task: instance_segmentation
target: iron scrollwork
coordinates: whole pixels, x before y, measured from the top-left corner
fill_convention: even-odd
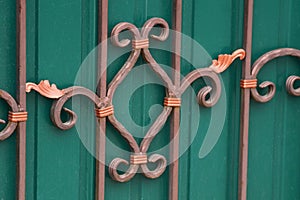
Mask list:
[[[75,124],[78,116],[72,111],[63,107],[67,100],[76,95],[84,95],[95,103],[95,113],[98,118],[107,117],[109,121],[118,131],[131,147],[132,153],[129,161],[122,158],[116,158],[112,160],[109,166],[109,173],[114,180],[121,182],[126,182],[133,178],[140,168],[144,176],[153,179],[158,177],[165,171],[167,164],[167,159],[161,154],[146,155],[152,141],[163,127],[171,113],[174,107],[179,107],[181,103],[181,97],[189,85],[201,77],[207,77],[211,80],[212,86],[206,86],[198,91],[198,100],[200,104],[206,107],[213,107],[217,102],[221,93],[221,86],[218,74],[226,70],[233,61],[237,58],[243,59],[245,56],[245,51],[241,49],[236,51],[231,55],[220,55],[209,67],[205,68],[197,69],[189,73],[181,82],[180,86],[176,87],[170,77],[156,61],[152,56],[149,50],[149,37],[155,40],[164,41],[168,38],[169,32],[169,27],[167,22],[160,18],[150,18],[144,25],[140,31],[135,25],[125,22],[120,23],[113,28],[112,33],[112,43],[118,47],[122,48],[132,44],[132,50],[130,55],[125,63],[115,76],[108,86],[106,97],[102,98],[98,97],[94,92],[86,88],[75,86],[59,91],[55,85],[50,86],[49,81],[43,81],[38,85],[31,83],[27,83],[27,93],[32,89],[49,98],[55,99],[51,109],[51,118],[54,124],[59,128],[63,130],[72,128]],[[163,110],[148,131],[139,146],[133,136],[117,119],[114,114],[113,105],[112,101],[116,90],[135,65],[141,54],[151,69],[158,75],[165,85],[166,93]],[[132,35],[132,40],[128,39],[119,40],[119,35],[123,30],[128,30]],[[60,115],[63,109],[71,116],[68,122],[61,122]],[[130,166],[124,174],[119,174],[117,169],[120,164],[124,164]],[[150,31],[155,26],[163,27],[159,35],[150,35]],[[150,170],[147,165],[149,162],[158,164],[154,170]]]
[[[270,101],[274,96],[276,91],[276,87],[274,83],[270,81],[265,81],[260,84],[259,87],[263,89],[263,88],[267,88],[268,90],[266,94],[262,95],[257,91],[257,75],[264,65],[270,61],[279,57],[288,56],[292,56],[300,58],[300,50],[292,48],[281,48],[279,49],[273,50],[266,53],[256,60],[252,67],[251,78],[252,79],[245,80],[241,80],[241,87],[244,88],[250,88],[251,94],[254,99],[259,102],[264,103]],[[286,88],[289,94],[296,96],[300,96],[300,88],[294,88],[294,85],[295,81],[300,80],[299,76],[292,75],[287,78],[286,83]]]
[[[18,111],[18,106],[15,100],[10,94],[3,90],[0,90],[0,98],[7,102],[13,113]],[[6,126],[0,133],[0,140],[4,140],[10,136],[13,133],[17,126],[17,122],[13,122],[9,121],[8,122]],[[5,120],[1,120],[0,123],[6,124]]]
[[[10,109],[8,116],[8,121],[4,129],[0,131],[0,140],[4,140],[11,136],[14,131],[16,130],[18,123],[18,122],[22,122],[27,120],[27,112],[20,109],[17,103],[13,97],[7,92],[3,90],[0,89],[0,98],[2,99],[9,105]],[[0,118],[0,123],[5,124],[6,122],[5,120],[1,119]]]

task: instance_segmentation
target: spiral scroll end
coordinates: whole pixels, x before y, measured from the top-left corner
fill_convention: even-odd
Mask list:
[[[76,113],[69,109],[64,107],[65,108],[61,108],[68,114],[69,119],[67,120],[69,121],[63,122],[60,117],[61,112],[56,109],[56,104],[53,104],[51,110],[51,119],[54,125],[55,125],[62,130],[67,130],[71,129],[75,125],[77,121],[77,117]]]
[[[220,98],[221,92],[222,91],[218,89],[220,87],[217,87],[217,89],[215,92],[211,94],[212,90],[212,88],[211,86],[207,86],[203,88],[199,91],[199,92],[197,96],[198,102],[201,105],[208,108],[213,106],[217,103],[219,98]],[[208,97],[209,93],[210,95],[212,96]]]
[[[77,120],[78,117],[77,117],[76,113],[69,109],[64,107],[63,109],[69,116],[69,120],[67,122],[63,123],[68,126],[68,129],[71,128],[76,124]]]
[[[129,165],[129,162],[123,159],[119,158],[116,158],[110,163],[109,168],[109,173],[112,179],[119,182],[126,182],[132,179],[135,175],[136,174],[139,167],[139,165],[130,165],[130,166],[124,174],[119,174],[117,169],[120,164]]]
[[[269,81],[263,81],[259,86],[259,88],[263,89],[266,88],[268,90],[266,94],[262,95],[257,91],[257,88],[251,88],[251,95],[256,101],[261,103],[265,103],[271,100],[274,96],[276,91],[276,87],[274,83]]]
[[[163,174],[165,170],[167,165],[167,161],[165,157],[162,155],[158,154],[154,154],[149,157],[149,162],[158,164],[157,165],[157,167],[153,170],[149,170],[149,169],[146,164],[142,164],[141,167],[142,170],[145,177],[152,179],[154,179],[159,177]]]
[[[294,86],[295,82],[300,80],[300,77],[298,76],[293,75],[289,77],[288,78],[286,81],[286,88],[289,94],[295,96],[300,96],[300,88],[295,88]]]
[[[132,39],[127,38],[121,39],[119,37],[120,33],[127,30],[133,34],[133,39],[137,39],[140,38],[140,34],[138,29],[137,28],[137,27],[130,23],[124,22],[120,22],[122,23],[117,24],[113,29],[111,33],[111,40],[112,44],[118,47],[125,47],[130,44],[130,43]]]

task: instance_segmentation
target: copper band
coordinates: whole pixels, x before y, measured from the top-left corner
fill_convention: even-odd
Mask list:
[[[132,154],[130,157],[130,163],[133,165],[147,164],[147,154]]]
[[[103,118],[114,114],[114,110],[113,106],[109,106],[104,108],[98,109],[100,108],[95,108],[95,114],[97,118]]]
[[[148,48],[149,46],[149,42],[148,37],[147,39],[135,40],[132,41],[132,45],[133,49],[139,49]]]
[[[245,89],[248,88],[256,88],[257,86],[257,79],[242,79],[240,82],[240,87]]]
[[[22,122],[27,121],[28,115],[28,113],[26,112],[13,112],[9,111],[8,120],[11,122]]]
[[[181,99],[179,98],[165,97],[164,100],[164,106],[173,107],[180,107],[181,105]]]

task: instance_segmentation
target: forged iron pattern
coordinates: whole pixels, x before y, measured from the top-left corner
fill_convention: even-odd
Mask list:
[[[161,154],[146,155],[152,141],[162,128],[170,115],[174,107],[178,107],[182,95],[191,83],[202,77],[208,77],[212,86],[206,86],[198,91],[198,103],[206,107],[211,107],[215,105],[220,97],[221,93],[221,83],[218,74],[226,70],[233,61],[237,58],[243,59],[245,56],[245,51],[241,49],[236,51],[231,55],[220,55],[218,60],[214,60],[212,64],[206,68],[197,69],[191,72],[180,82],[180,86],[176,87],[171,78],[155,60],[152,56],[148,48],[149,44],[149,37],[159,41],[165,41],[169,35],[169,27],[166,21],[160,18],[151,18],[145,23],[140,32],[138,28],[131,23],[123,22],[116,25],[112,31],[112,43],[120,48],[125,47],[131,43],[133,44],[130,56],[108,86],[106,97],[102,98],[98,97],[94,92],[86,88],[75,86],[62,90],[58,90],[54,84],[50,86],[49,81],[42,81],[37,85],[33,83],[27,83],[27,91],[35,90],[45,97],[55,99],[51,109],[51,120],[59,129],[66,130],[71,128],[76,124],[77,116],[75,112],[63,107],[66,102],[75,95],[82,95],[88,98],[95,103],[96,109],[104,109],[113,107],[112,102],[116,90],[135,65],[137,60],[141,55],[151,68],[161,79],[164,83],[166,90],[166,98],[170,104],[165,105],[163,110],[148,131],[142,141],[140,145],[138,145],[132,134],[118,121],[113,112],[107,117],[111,124],[118,130],[120,134],[128,143],[132,150],[131,163],[122,158],[116,158],[112,160],[109,166],[109,173],[113,179],[120,182],[124,182],[128,181],[134,177],[138,170],[140,168],[145,177],[153,179],[158,177],[165,171],[167,164],[167,159]],[[119,34],[125,30],[131,31],[133,40],[125,39],[119,40]],[[130,165],[125,174],[119,174],[117,169],[120,164]],[[151,30],[155,26],[162,27],[160,35],[149,35]],[[66,111],[70,117],[67,122],[62,122],[60,117],[62,110]],[[150,170],[147,165],[147,162],[158,164],[154,170]],[[172,105],[172,99],[177,99],[174,105]],[[145,155],[147,159],[145,163]]]

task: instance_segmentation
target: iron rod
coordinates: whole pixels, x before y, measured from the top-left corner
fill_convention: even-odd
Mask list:
[[[170,140],[174,142],[171,146],[170,153],[170,160],[173,162],[170,164],[169,187],[169,200],[178,200],[178,176],[179,164],[178,160],[179,150],[179,136],[178,136],[180,129],[180,107],[173,107],[173,113],[171,121],[171,127]],[[175,87],[180,87],[180,61],[181,41],[181,37],[180,35],[182,27],[182,0],[173,0],[173,14],[172,29],[176,32],[173,35],[173,47],[174,52],[172,60],[172,64],[174,67],[174,72],[173,74]]]
[[[98,49],[98,74],[97,78],[98,84],[97,93],[100,98],[106,96],[106,86],[107,76],[106,72],[107,58],[107,45],[108,21],[108,0],[99,0],[98,19],[98,42],[101,44]],[[106,142],[106,118],[98,118],[98,123],[96,135],[96,176],[96,200],[104,200],[105,196],[105,164]]]
[[[239,181],[239,200],[247,200],[247,181],[248,159],[248,145],[249,123],[249,118],[250,96],[250,88],[245,88],[241,90],[241,110],[240,133],[240,146]],[[243,46],[246,51],[246,57],[243,63],[242,79],[251,79],[251,63],[252,41],[252,37],[253,15],[253,0],[245,0],[244,29],[244,42]]]
[[[16,60],[17,60],[17,93],[16,97],[19,105],[19,111],[26,111],[26,90],[25,92],[26,84],[26,0],[16,0],[17,28],[17,56]],[[19,122],[17,129],[17,200],[25,200],[26,168],[26,122]]]

